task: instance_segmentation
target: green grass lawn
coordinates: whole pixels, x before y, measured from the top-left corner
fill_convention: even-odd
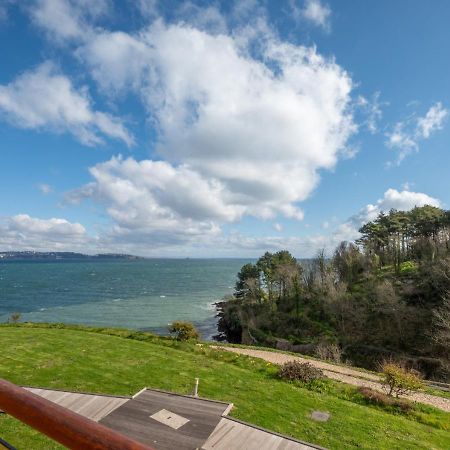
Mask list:
[[[332,449],[366,448],[371,449],[450,449],[450,415],[429,407],[420,407],[412,414],[385,410],[359,402],[354,388],[336,383],[331,383],[320,389],[311,389],[279,380],[275,376],[276,368],[259,360],[211,349],[206,346],[181,343],[168,339],[161,339],[145,333],[111,330],[85,330],[79,327],[46,328],[45,326],[0,326],[0,376],[17,384],[91,392],[126,395],[133,394],[145,386],[183,393],[192,392],[195,377],[200,377],[200,396],[235,403],[231,416]],[[60,447],[8,416],[0,414],[0,436],[21,449],[55,449]],[[325,423],[315,422],[308,417],[312,410],[329,411],[332,419]]]

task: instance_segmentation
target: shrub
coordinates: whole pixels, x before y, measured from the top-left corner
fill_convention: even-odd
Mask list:
[[[331,361],[336,363],[340,363],[342,358],[342,353],[339,345],[335,344],[329,344],[321,343],[316,347],[315,352],[315,356],[319,358],[319,359]]]
[[[400,264],[400,273],[403,274],[408,274],[416,272],[418,267],[416,263],[413,261],[406,261]]]
[[[176,321],[169,325],[169,331],[177,340],[182,341],[194,340],[198,340],[200,336],[199,333],[193,324],[189,322],[180,321]]]
[[[21,318],[21,314],[17,312],[13,313],[12,313],[9,319],[9,322],[12,323],[17,323],[19,322]]]
[[[400,365],[392,362],[385,362],[382,366],[382,383],[388,396],[395,396],[397,397],[419,389],[423,387],[423,384],[420,378],[416,372],[408,370]]]
[[[367,387],[360,387],[358,390],[359,392],[367,403],[372,404],[383,407],[395,407],[400,409],[405,412],[410,411],[414,409],[414,404],[410,401],[403,399],[394,398],[383,393]]]
[[[316,368],[309,363],[303,363],[296,361],[289,361],[282,365],[279,370],[278,375],[281,378],[286,380],[293,381],[297,380],[305,383],[309,383],[315,380],[324,379],[324,374],[320,369]]]

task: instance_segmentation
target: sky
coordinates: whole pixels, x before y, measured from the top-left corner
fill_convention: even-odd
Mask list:
[[[310,258],[323,248],[329,255],[340,241],[357,239],[359,226],[391,208],[406,210],[427,204],[448,209],[450,201],[449,86],[450,3],[445,0],[404,0],[371,2],[310,0],[177,1],[173,0],[0,0],[0,251],[19,250],[129,253],[149,257],[257,257],[266,251],[287,249],[297,257]]]

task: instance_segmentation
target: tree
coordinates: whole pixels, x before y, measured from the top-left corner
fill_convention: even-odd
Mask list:
[[[448,352],[450,349],[450,294],[447,294],[443,301],[443,303],[441,307],[433,311],[433,314],[435,331],[433,335],[434,340],[445,347]]]
[[[180,340],[178,341],[198,340],[200,336],[199,333],[193,324],[189,322],[180,321],[176,321],[169,325],[169,332],[174,335],[175,339]]]
[[[258,267],[254,264],[248,263],[243,266],[237,275],[237,279],[234,293],[236,298],[241,299],[247,300],[251,299],[260,301],[262,295],[260,283],[260,276]]]
[[[417,374],[411,371],[410,371],[399,365],[391,362],[385,362],[382,367],[382,375],[383,377],[382,382],[387,394],[386,395],[399,397],[400,395],[404,395],[410,392],[418,390],[423,387],[423,383]]]

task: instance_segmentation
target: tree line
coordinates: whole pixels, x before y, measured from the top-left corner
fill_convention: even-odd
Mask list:
[[[355,242],[342,242],[328,259],[322,250],[313,260],[306,261],[298,260],[285,250],[274,253],[267,252],[254,263],[244,265],[238,274],[234,294],[231,298],[221,304],[219,312],[219,327],[220,337],[229,341],[270,346],[312,354],[326,347],[339,348],[343,358],[368,368],[375,368],[382,359],[391,358],[401,359],[431,378],[448,379],[450,371],[450,212],[429,205],[406,212],[392,210],[363,225],[360,230],[361,237]]]

